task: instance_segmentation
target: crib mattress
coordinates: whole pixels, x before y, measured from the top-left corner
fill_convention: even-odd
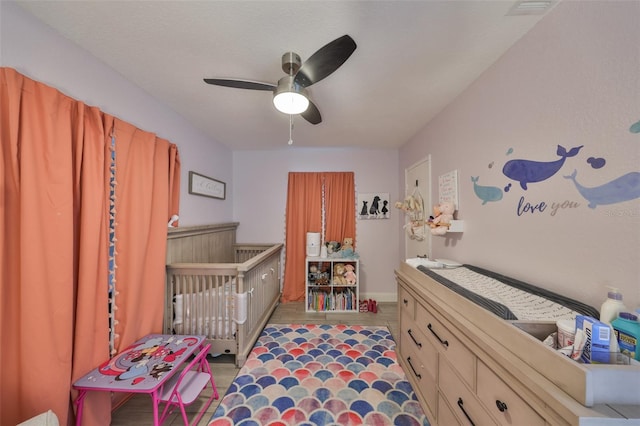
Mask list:
[[[598,318],[599,314],[597,310],[590,306],[570,298],[561,295],[506,276],[471,265],[466,264],[456,268],[430,269],[418,264],[417,269],[428,275],[436,281],[484,308],[504,319],[509,320],[544,321],[556,321],[562,319],[574,319],[578,315],[587,315]]]

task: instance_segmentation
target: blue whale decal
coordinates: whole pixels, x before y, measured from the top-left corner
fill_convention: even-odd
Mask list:
[[[503,174],[511,179],[519,182],[522,189],[527,190],[527,183],[541,182],[551,177],[557,173],[563,165],[567,158],[576,156],[583,146],[572,148],[568,153],[563,146],[558,145],[556,154],[562,157],[558,160],[550,162],[544,162],[521,159],[516,159],[508,161],[503,168]]]
[[[470,177],[474,185],[474,191],[477,196],[483,201],[482,205],[486,204],[489,201],[500,201],[503,197],[503,192],[500,188],[496,187],[488,186],[482,186],[477,184],[479,177]]]
[[[576,180],[577,171],[575,169],[572,174],[564,177],[573,181],[578,191],[589,203],[589,207],[593,209],[600,205],[604,205],[613,204],[630,200],[640,198],[640,172],[630,172],[609,182],[599,186],[590,188],[580,185]]]

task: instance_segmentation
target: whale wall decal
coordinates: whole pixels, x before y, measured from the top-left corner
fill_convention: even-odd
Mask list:
[[[500,188],[491,186],[482,186],[477,184],[479,177],[470,177],[474,185],[474,191],[477,196],[483,201],[482,204],[483,205],[490,201],[500,201],[503,197],[503,192]]]
[[[560,145],[558,145],[556,154],[562,158],[555,161],[545,162],[522,159],[516,159],[508,161],[503,167],[503,174],[511,179],[519,182],[523,190],[527,190],[527,184],[530,183],[540,182],[550,178],[558,172],[565,162],[566,158],[573,157],[577,155],[583,146],[575,147],[567,152],[565,148]]]
[[[640,172],[631,172],[617,178],[600,186],[588,188],[579,184],[576,179],[577,169],[572,174],[564,177],[573,181],[579,193],[589,202],[588,206],[593,209],[600,205],[608,205],[640,198]]]

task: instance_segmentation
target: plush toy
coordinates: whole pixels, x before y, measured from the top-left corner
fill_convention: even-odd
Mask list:
[[[432,235],[444,235],[448,231],[449,225],[453,219],[455,210],[453,203],[446,201],[434,206],[434,210],[435,218],[430,222],[431,230]],[[437,213],[435,212],[437,207]]]
[[[325,243],[325,244],[327,248],[327,252],[329,256],[334,255],[338,252],[341,246],[340,242],[334,241],[330,241]]]
[[[318,269],[316,265],[310,265],[309,267],[309,271],[308,278],[310,283],[315,283],[315,282],[318,277]]]
[[[353,257],[355,253],[353,246],[353,238],[347,237],[343,239],[343,242],[340,251],[341,257],[347,258],[348,257]]]
[[[329,281],[328,277],[326,273],[319,273],[317,278],[315,282],[316,285],[322,286],[329,285]]]
[[[346,272],[345,272],[344,276],[347,284],[350,285],[355,285],[357,280],[357,278],[355,272],[355,267],[351,264],[346,264],[345,267]]]
[[[427,222],[430,227],[431,228],[435,228],[437,225],[435,221],[440,215],[440,204],[435,204],[433,207],[433,213],[429,218],[428,222]]]
[[[344,285],[346,284],[346,280],[344,276],[345,272],[346,272],[345,265],[346,264],[341,263],[337,263],[334,265],[333,278],[332,283],[335,285]]]

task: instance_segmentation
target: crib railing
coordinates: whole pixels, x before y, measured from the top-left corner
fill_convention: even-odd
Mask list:
[[[234,252],[235,263],[242,263],[246,262],[269,249],[274,247],[273,245],[263,244],[234,244]]]
[[[280,295],[281,253],[283,244],[269,247],[238,266],[239,278],[242,277],[244,291],[248,292],[247,303],[247,316],[246,321],[240,329],[237,337],[238,343],[238,351],[236,359],[244,362],[252,347],[270,317],[265,313],[271,313],[279,302]],[[241,256],[240,251],[259,250],[259,246],[242,246],[236,247],[236,256]]]
[[[236,354],[236,363],[242,363],[268,320],[266,313],[271,313],[279,301],[280,289],[280,260],[282,244],[273,245],[253,244],[238,244],[234,246],[236,263],[176,263],[167,265],[167,281],[165,299],[164,332],[180,334],[204,334],[212,342],[211,354],[228,353]],[[174,303],[178,300],[183,304]]]

